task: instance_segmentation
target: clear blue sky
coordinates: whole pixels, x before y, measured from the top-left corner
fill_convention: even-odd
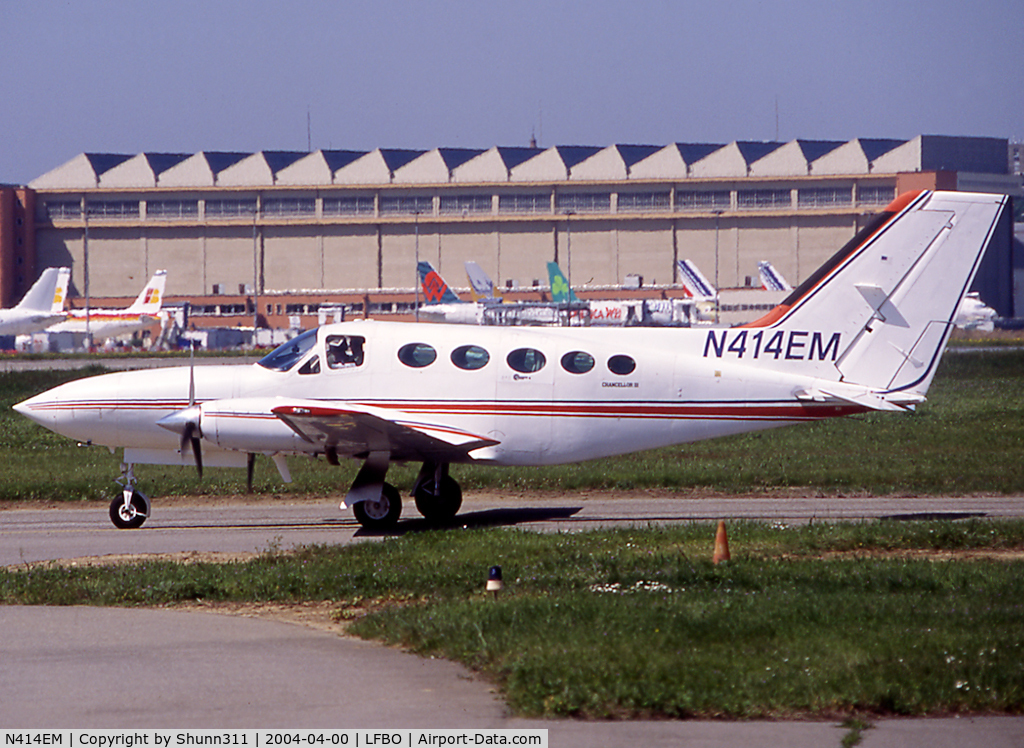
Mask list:
[[[909,138],[923,133],[1024,138],[1024,2],[1018,0],[902,2],[827,0],[686,2],[662,0],[564,2],[538,1],[376,2],[172,0],[168,2],[4,0],[0,8],[0,182],[25,183],[83,152],[161,152],[306,150],[308,111],[312,148],[354,149],[525,146],[533,133],[541,145],[696,142],[782,139]]]

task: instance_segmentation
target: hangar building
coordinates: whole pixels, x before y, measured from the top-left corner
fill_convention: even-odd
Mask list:
[[[421,151],[381,148],[371,151],[142,153],[137,155],[84,153],[23,186],[0,189],[0,303],[13,305],[46,266],[72,266],[72,300],[78,307],[87,287],[92,299],[128,303],[155,269],[168,269],[167,300],[190,300],[196,313],[224,325],[257,311],[261,323],[281,328],[297,318],[307,327],[322,303],[344,304],[350,313],[406,311],[413,297],[415,256],[431,261],[454,286],[464,286],[463,261],[474,260],[505,290],[538,293],[546,288],[545,262],[559,261],[577,290],[608,295],[623,291],[680,295],[675,260],[690,259],[723,289],[757,285],[757,261],[768,260],[795,286],[854,235],[867,219],[903,191],[922,187],[1020,194],[1021,179],[1010,171],[1007,139],[923,135],[909,140],[794,141],[703,144],[456,148]],[[982,296],[1006,316],[1014,314],[1009,259],[1012,228],[1007,218]]]

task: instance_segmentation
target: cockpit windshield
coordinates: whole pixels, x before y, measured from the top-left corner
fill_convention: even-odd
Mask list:
[[[317,337],[317,329],[314,328],[295,337],[275,349],[257,362],[261,366],[268,369],[283,372],[288,370],[301,360],[310,349],[315,345]]]

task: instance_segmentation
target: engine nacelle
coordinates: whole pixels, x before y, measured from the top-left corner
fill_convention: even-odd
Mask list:
[[[223,449],[270,453],[315,452],[313,445],[301,438],[298,434],[271,412],[271,408],[281,404],[279,398],[232,398],[204,402],[199,406],[200,412],[199,427],[203,439],[212,443]]]

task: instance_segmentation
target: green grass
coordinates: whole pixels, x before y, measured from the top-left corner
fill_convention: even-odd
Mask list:
[[[708,523],[547,535],[507,529],[435,531],[338,547],[313,547],[287,554],[270,551],[248,563],[183,565],[145,561],[107,568],[43,566],[0,572],[0,602],[7,604],[171,604],[189,601],[334,601],[338,618],[351,620],[351,631],[423,654],[460,661],[497,682],[514,712],[525,715],[613,717],[754,717],[962,713],[1022,713],[1024,705],[1024,562],[1017,560],[930,561],[909,551],[1024,551],[1024,521],[880,522],[782,528],[758,522],[729,525],[733,561],[715,567],[710,560],[714,527]],[[506,587],[497,600],[483,589],[489,566],[502,565]]]
[[[1024,351],[963,351],[945,356],[926,403],[913,414],[880,413],[718,439],[603,460],[544,468],[501,468],[478,466],[453,466],[453,474],[467,490],[480,489],[545,491],[652,488],[755,494],[787,489],[829,494],[860,494],[958,495],[976,493],[1024,493]],[[0,407],[0,442],[8,465],[0,490],[0,501],[39,499],[108,501],[115,495],[119,458],[100,448],[82,448],[27,421],[6,407]],[[268,459],[257,460],[255,491],[260,494],[317,495],[340,493],[351,483],[359,464],[343,460],[341,468],[331,468],[323,462],[294,457],[290,462],[294,484],[282,484]],[[186,467],[138,466],[141,489],[155,496],[238,493],[244,490],[244,470],[208,469],[202,482]],[[0,374],[0,406],[6,406],[79,374],[50,372]],[[397,466],[389,474],[389,480],[406,490],[415,478],[416,466]]]

